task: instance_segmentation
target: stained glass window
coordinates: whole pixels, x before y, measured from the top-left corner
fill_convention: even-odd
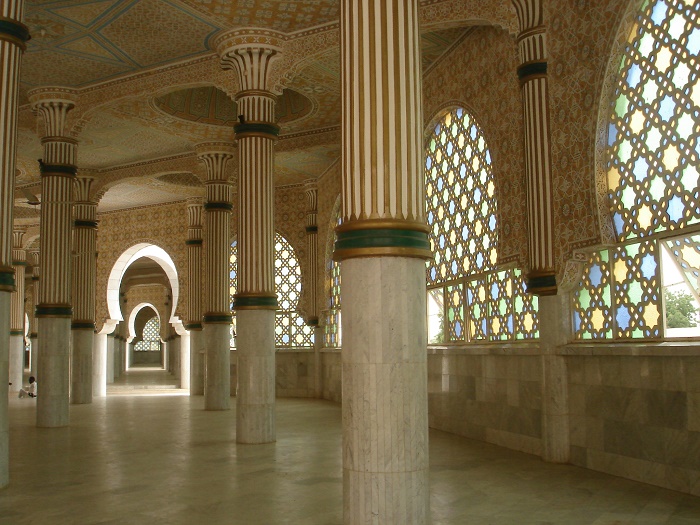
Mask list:
[[[429,316],[429,342],[495,341],[534,338],[538,336],[537,312],[537,297],[527,294],[521,272],[515,269],[500,270],[496,267],[498,246],[495,185],[490,152],[481,128],[464,108],[456,108],[447,113],[435,127],[427,145],[425,160],[427,211],[431,245],[435,256],[428,264],[427,273]]]
[[[274,264],[275,290],[277,294],[278,304],[275,320],[275,345],[279,348],[294,348],[313,347],[314,339],[313,328],[306,325],[303,319],[296,310],[298,301],[301,295],[301,268],[292,246],[281,234],[275,233],[275,260]],[[231,303],[236,290],[237,274],[237,244],[235,240],[231,245],[230,252],[230,282]],[[232,330],[235,330],[235,315]]]
[[[134,351],[160,351],[160,325],[158,317],[154,316],[146,322],[143,329],[142,336],[142,340],[134,345]]]
[[[673,335],[664,329],[664,291],[675,285],[672,275],[677,274],[697,307],[697,280],[692,287],[692,269],[680,252],[693,259],[698,252],[696,241],[690,235],[670,240],[673,230],[697,231],[700,219],[698,190],[700,157],[700,84],[698,75],[700,43],[700,22],[696,2],[681,0],[653,0],[644,3],[629,34],[623,57],[619,64],[617,85],[610,110],[605,157],[610,208],[618,245],[591,255],[579,287],[575,292],[574,330],[578,339],[618,338],[622,339],[655,338]]]

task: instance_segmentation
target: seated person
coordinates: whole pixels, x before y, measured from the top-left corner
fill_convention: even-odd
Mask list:
[[[36,397],[37,391],[37,384],[36,380],[34,376],[29,376],[29,385],[19,390],[19,398],[30,397]]]

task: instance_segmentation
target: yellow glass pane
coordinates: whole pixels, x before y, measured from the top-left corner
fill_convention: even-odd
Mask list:
[[[672,55],[673,57],[671,50],[663,45],[657,54],[655,64],[658,70],[662,72],[666,72],[669,67],[671,63]]]
[[[679,161],[680,153],[677,148],[674,144],[670,144],[664,152],[663,157],[663,161],[666,168],[670,171],[674,171],[678,167]]]
[[[591,318],[591,322],[592,326],[595,331],[599,331],[603,329],[605,321],[605,317],[599,308],[592,313]]]
[[[681,251],[681,254],[684,260],[692,267],[696,268],[700,267],[700,254],[696,250],[689,246],[684,246]]]
[[[533,318],[532,314],[528,313],[526,313],[523,317],[523,325],[526,331],[531,331],[533,327]]]
[[[649,304],[644,310],[643,316],[645,321],[645,324],[650,327],[655,326],[658,322],[660,317],[659,313],[658,308],[655,304]]]
[[[638,218],[638,222],[641,228],[645,229],[649,228],[652,222],[653,218],[653,214],[651,210],[647,204],[643,204],[639,209]]]
[[[501,326],[500,321],[498,317],[497,317],[492,320],[492,332],[496,334],[500,333],[500,328]]]
[[[608,185],[609,189],[613,191],[619,187],[620,183],[621,176],[619,170],[614,167],[608,171]]]
[[[617,260],[614,264],[614,273],[616,281],[621,282],[626,280],[627,271],[627,267],[624,260]]]
[[[630,127],[633,132],[638,135],[643,129],[646,121],[645,117],[643,113],[640,109],[637,109],[632,115],[630,119]]]

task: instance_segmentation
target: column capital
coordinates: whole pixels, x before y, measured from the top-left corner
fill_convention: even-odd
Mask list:
[[[233,69],[238,74],[239,86],[242,91],[256,90],[269,91],[268,81],[271,63],[281,55],[285,35],[274,30],[255,28],[241,28],[222,32],[214,37],[213,45],[221,60],[221,67],[226,70]]]
[[[19,250],[23,248],[23,243],[24,235],[26,234],[27,228],[22,226],[15,226],[12,233],[13,241],[13,250]]]
[[[32,109],[38,112],[43,118],[45,125],[45,138],[53,138],[64,137],[66,130],[67,113],[74,108],[77,100],[77,92],[69,88],[57,87],[47,87],[31,90],[28,94]]]
[[[3,16],[0,16],[0,40],[6,41],[14,44],[19,47],[22,51],[26,51],[26,42],[30,40],[30,36],[28,27],[17,20]]]

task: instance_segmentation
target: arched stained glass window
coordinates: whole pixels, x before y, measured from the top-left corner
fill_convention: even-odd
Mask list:
[[[326,277],[328,289],[328,300],[325,327],[325,347],[330,348],[340,348],[342,344],[341,315],[341,283],[340,264],[333,260],[332,256],[336,237],[334,230],[341,222],[339,203],[339,199],[331,220],[330,229],[333,233],[329,238],[329,244],[326,256]]]
[[[160,351],[160,325],[158,317],[154,316],[146,322],[143,329],[142,336],[142,340],[134,345],[134,351]]]
[[[301,269],[292,246],[281,234],[275,233],[275,261],[274,266],[275,286],[278,302],[278,308],[275,319],[275,347],[297,348],[306,347],[313,347],[314,339],[313,328],[307,325],[297,311],[297,303],[301,295]],[[233,304],[233,296],[236,292],[237,274],[237,242],[235,241],[231,244],[230,253],[230,278],[229,282],[231,298]],[[232,330],[235,325],[235,315]]]
[[[436,124],[427,146],[425,159],[427,218],[430,229],[431,246],[435,255],[427,269],[429,320],[429,342],[434,344],[470,341],[495,341],[538,337],[537,297],[527,294],[520,269],[497,269],[497,203],[490,151],[480,126],[464,108],[455,108],[449,112]]]
[[[621,338],[656,338],[675,336],[699,336],[700,332],[677,332],[674,320],[669,322],[669,313],[674,314],[674,297],[680,294],[697,308],[698,284],[696,273],[700,267],[697,232],[700,220],[698,187],[700,160],[700,84],[699,79],[700,23],[697,3],[683,0],[652,0],[644,3],[629,33],[623,57],[617,67],[618,77],[607,127],[607,145],[604,155],[611,215],[618,245],[591,255],[580,286],[575,292],[574,329],[578,339]],[[686,327],[697,323],[697,314],[687,312]],[[686,233],[674,239],[674,232],[682,229]]]

